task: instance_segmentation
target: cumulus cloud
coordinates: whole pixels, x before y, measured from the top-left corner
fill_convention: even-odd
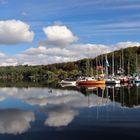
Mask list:
[[[29,30],[30,26],[26,23],[23,22],[19,20],[7,20],[5,21],[0,21],[0,44],[15,44],[27,42],[31,42],[33,40],[34,36],[34,32],[30,31]]]
[[[1,109],[0,112],[0,133],[3,134],[20,134],[26,131],[30,128],[30,122],[34,121],[35,120],[35,116],[34,116],[33,112],[29,111],[23,111],[15,109]]]
[[[2,53],[0,53],[0,64],[1,66],[16,65],[26,65],[24,64],[33,65],[39,65],[44,64],[44,65],[48,64],[64,62],[73,61],[79,60],[85,58],[93,58],[101,54],[106,53],[123,48],[131,47],[136,46],[140,46],[140,43],[138,42],[133,42],[127,41],[129,42],[121,42],[113,45],[95,44],[73,44],[68,47],[64,48],[58,47],[56,46],[51,48],[51,47],[40,46],[36,48],[30,48],[19,54],[18,54],[14,57],[12,57]]]
[[[125,42],[120,42],[115,45],[114,50],[121,49],[121,48],[125,48],[137,46],[140,46],[140,42],[137,42],[127,41]]]
[[[13,57],[0,52],[0,66],[21,65],[44,65],[48,64],[64,62],[73,61],[79,60],[85,58],[93,58],[101,54],[106,53],[123,48],[131,47],[136,46],[140,46],[140,42],[125,41],[127,42],[121,42],[114,44],[109,45],[101,44],[78,44],[74,43],[77,39],[77,38],[72,32],[72,31],[65,26],[63,25],[58,24],[56,25],[50,26],[43,28],[43,30],[46,36],[46,40],[39,41],[38,47],[33,47],[29,48]],[[32,40],[33,38],[34,33],[30,31],[29,30],[29,25],[20,21],[12,20],[8,20],[10,21],[0,21],[0,44],[13,43],[28,42]]]
[[[8,58],[4,60],[0,65],[1,66],[14,66],[18,65],[18,60],[15,58]]]
[[[93,58],[98,55],[102,53],[106,53],[110,51],[109,47],[105,45],[99,44],[74,44],[70,46],[65,48],[57,47],[48,47],[48,48],[44,46],[40,46],[36,48],[30,48],[25,51],[21,54],[18,55],[18,60],[20,63],[21,64],[25,64],[25,62],[26,62],[33,65],[34,64],[45,64],[56,63],[63,62],[74,61],[85,58],[89,57]]]
[[[70,57],[75,56],[78,54],[73,51],[65,48],[52,47],[54,48],[47,48],[43,46],[40,46],[36,48],[30,48],[26,50],[24,54],[31,55],[43,55],[58,56],[72,56]]]
[[[40,46],[36,48],[30,48],[25,51],[25,54],[30,55],[35,55],[42,54],[46,54],[46,49],[47,51],[46,47]]]
[[[87,57],[92,57],[93,58],[98,55],[101,54],[110,52],[110,50],[109,46],[101,44],[75,44],[73,45],[71,50],[73,50],[73,51],[78,53],[76,54],[80,56],[81,54],[82,56],[82,58]]]
[[[78,38],[74,35],[73,34],[66,26],[62,25],[52,25],[54,26],[50,26],[43,28],[43,30],[44,32],[47,37],[47,41],[51,44],[53,44],[59,46],[65,46],[70,44],[76,41],[77,41]]]
[[[0,52],[0,66],[14,66],[18,65],[18,61],[16,57],[9,56],[2,52]]]

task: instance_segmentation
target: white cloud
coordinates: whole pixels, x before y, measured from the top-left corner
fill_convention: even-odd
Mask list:
[[[65,46],[70,44],[76,41],[77,41],[78,38],[75,36],[73,34],[66,26],[56,25],[52,26],[50,26],[43,28],[43,30],[47,37],[47,41],[51,44],[53,44],[59,46]]]
[[[137,46],[140,46],[140,42],[137,42],[127,41],[125,42],[120,42],[116,44],[114,49],[116,50],[117,49],[125,48]]]
[[[105,45],[99,44],[73,44],[68,46],[70,47],[62,48],[58,46],[54,47],[49,47],[49,48],[42,46],[40,46],[36,48],[30,48],[26,50],[26,51],[21,54],[18,55],[18,59],[20,63],[21,64],[25,64],[25,62],[31,64],[45,64],[56,63],[63,62],[74,61],[85,58],[89,57],[93,58],[98,55],[100,54],[109,52],[111,48],[108,48],[110,47]]]
[[[18,61],[16,57],[13,57],[9,56],[2,52],[0,52],[0,66],[14,66],[18,65]]]
[[[30,55],[35,55],[42,54],[46,54],[46,49],[47,51],[46,47],[40,46],[37,48],[30,48],[25,51],[25,54]]]
[[[30,122],[34,121],[35,120],[35,116],[34,116],[33,112],[29,111],[22,111],[15,109],[1,109],[0,112],[0,133],[3,134],[20,134],[26,131],[30,128]]]
[[[134,42],[128,41],[126,42],[122,42],[112,45],[94,44],[74,44],[66,48],[55,47],[51,48],[52,47],[47,48],[43,46],[40,46],[36,48],[30,48],[24,51],[23,53],[19,54],[18,54],[14,57],[9,56],[3,53],[0,53],[0,66],[6,66],[15,65],[13,66],[20,65],[26,65],[24,64],[33,65],[39,65],[44,64],[44,65],[48,64],[64,62],[80,60],[81,59],[91,57],[89,58],[93,58],[98,55],[116,50],[123,48],[131,47],[136,46],[140,46],[140,43],[138,42]]]
[[[30,48],[25,51],[24,54],[31,55],[42,55],[40,54],[44,55],[57,56],[66,56],[64,57],[68,56],[72,56],[70,57],[75,56],[78,54],[73,51],[65,48],[54,47],[52,48],[47,48],[43,46],[40,46],[36,48]]]
[[[46,40],[42,41],[39,42],[39,46],[35,48],[36,47],[32,47],[27,49],[23,52],[12,57],[0,52],[0,66],[17,65],[27,65],[25,64],[32,65],[39,65],[44,64],[44,65],[48,64],[64,62],[80,60],[81,59],[91,57],[89,58],[93,58],[98,55],[116,50],[121,49],[119,48],[124,48],[136,46],[140,46],[140,42],[125,41],[127,42],[120,42],[112,45],[98,44],[77,44],[73,42],[77,40],[77,38],[66,26],[62,25],[52,25],[54,26],[50,26],[43,28],[44,32],[46,35]],[[0,29],[2,28],[2,30],[0,30],[0,44],[1,43],[5,41],[5,43],[17,43],[24,40],[28,41],[30,40],[31,41],[31,35],[33,38],[33,32],[29,32],[29,27],[27,24],[20,21],[19,21],[12,20],[3,22],[4,26],[1,26],[1,20],[0,25]],[[9,31],[8,38],[1,36],[2,33],[4,33],[4,28],[8,33]],[[19,26],[14,26],[17,24]],[[29,35],[30,37],[26,37]],[[7,36],[7,32],[6,35],[4,36]],[[8,29],[5,28],[8,27]]]
[[[89,57],[92,58],[96,57],[98,55],[106,53],[123,48],[131,47],[136,46],[140,46],[140,44],[139,42],[135,42],[128,41],[124,42],[120,42],[116,44],[112,45],[96,44],[73,44],[68,46],[70,47],[62,48],[58,46],[52,47],[48,47],[40,46],[36,48],[30,48],[26,50],[22,53],[17,55],[16,58],[18,60],[18,64],[24,64],[35,65],[56,63],[63,62],[74,61]]]
[[[0,52],[0,58],[5,58],[6,56],[6,54],[2,52]]]
[[[30,26],[26,23],[23,22],[19,20],[7,20],[5,21],[0,21],[0,44],[15,44],[27,42],[31,42],[32,41],[34,37],[34,33],[31,31],[29,31]]]
[[[3,60],[0,64],[0,66],[14,66],[18,65],[18,60],[15,58],[11,58],[13,57],[9,58],[11,57],[8,58]]]
[[[93,58],[98,55],[101,54],[109,52],[110,50],[109,46],[101,44],[77,44],[73,45],[71,50],[75,51],[76,53],[77,51],[77,56],[80,56],[81,54],[82,58],[86,57],[90,57]]]

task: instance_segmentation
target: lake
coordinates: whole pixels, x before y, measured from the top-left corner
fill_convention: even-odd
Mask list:
[[[85,87],[49,86],[23,86],[9,85],[4,85],[0,87],[0,139],[3,140],[63,140],[88,139],[101,140],[108,139],[106,140],[117,139],[140,139],[140,85],[114,85],[116,86],[109,85],[105,87]]]

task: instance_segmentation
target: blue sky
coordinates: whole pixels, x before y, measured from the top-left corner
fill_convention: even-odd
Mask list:
[[[79,38],[76,44],[85,44],[85,46],[88,44],[100,44],[112,46],[117,44],[121,42],[131,42],[133,45],[133,42],[138,43],[140,42],[140,0],[21,0],[23,1],[15,0],[0,0],[0,21],[15,20],[19,20],[29,25],[30,26],[29,31],[34,32],[34,37],[32,41],[28,42],[14,43],[8,44],[0,43],[0,51],[8,55],[12,56],[12,57],[25,51],[30,48],[34,48],[38,47],[38,42],[41,40],[47,40],[47,35],[44,34],[43,29],[45,27],[56,25],[65,26],[75,35]]]

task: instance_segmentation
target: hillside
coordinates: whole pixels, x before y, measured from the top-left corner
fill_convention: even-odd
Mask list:
[[[23,65],[18,66],[14,66],[0,67],[0,79],[3,79],[18,80],[16,81],[21,80],[33,79],[37,80],[42,79],[46,80],[47,79],[51,81],[55,80],[62,79],[69,77],[71,77],[75,78],[80,75],[95,75],[96,73],[96,66],[101,66],[101,64],[104,68],[106,64],[105,56],[106,54],[103,54],[96,57],[97,58],[92,58],[84,59],[73,62],[59,63],[47,65],[29,66],[28,65],[22,66]],[[125,75],[130,74],[132,74],[136,72],[136,57],[137,55],[138,69],[139,69],[140,60],[139,55],[140,57],[140,47],[131,47],[127,48],[115,51],[107,54],[108,61],[109,63],[109,73],[111,73],[112,67],[112,57],[114,52],[114,69],[116,74],[117,72],[117,71],[120,67],[120,66],[124,68],[125,72]]]

